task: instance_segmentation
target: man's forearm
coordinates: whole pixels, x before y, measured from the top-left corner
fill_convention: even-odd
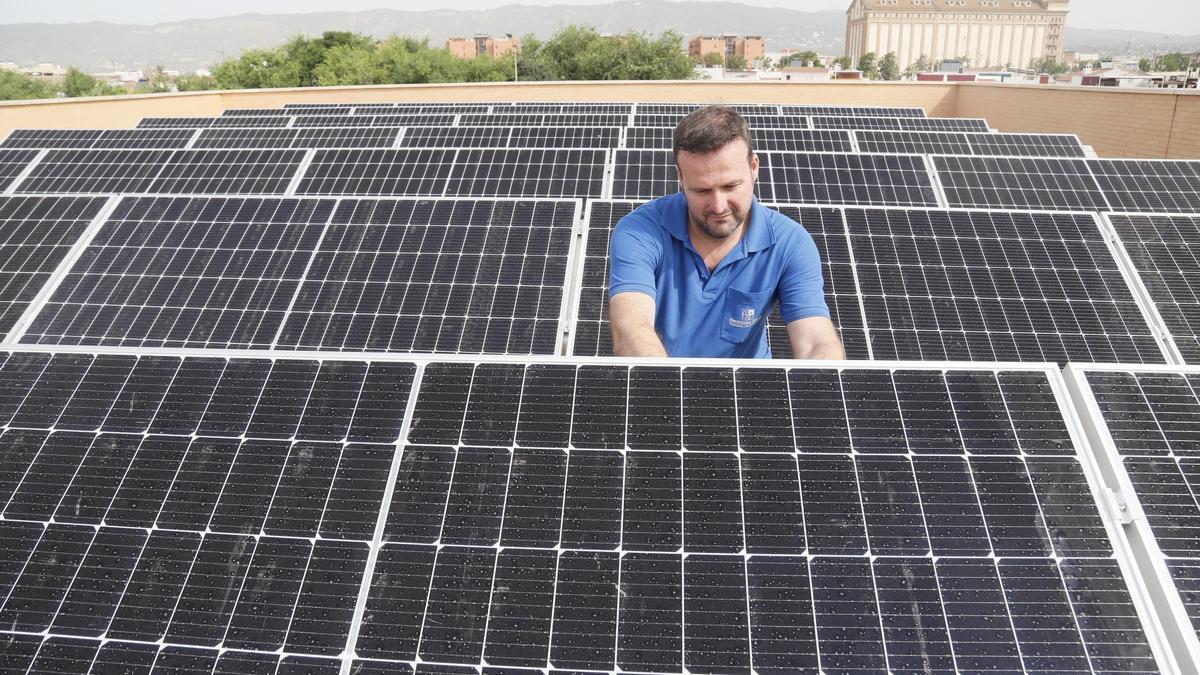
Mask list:
[[[795,358],[825,360],[845,360],[845,355],[844,348],[839,338],[832,338],[813,343],[805,354],[797,354]]]
[[[641,326],[634,328],[613,328],[613,353],[618,356],[641,357],[664,357],[668,355],[662,342],[652,326]]]

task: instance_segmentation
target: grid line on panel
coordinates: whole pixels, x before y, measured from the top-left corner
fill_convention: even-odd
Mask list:
[[[1113,211],[1195,213],[1200,212],[1200,161],[1176,160],[1150,160],[1086,159],[1086,165]]]
[[[783,105],[780,112],[785,115],[797,115],[843,117],[847,116],[862,117],[907,117],[922,118],[926,117],[924,109],[912,107],[837,106],[807,105]]]
[[[606,151],[601,149],[571,149],[565,150],[543,149],[530,150],[494,149],[465,149],[459,151],[446,183],[445,192],[446,196],[470,196],[585,197],[600,197],[607,157]]]
[[[123,199],[22,336],[23,341],[39,343],[138,346],[238,346],[263,348],[270,345],[287,308],[280,303],[291,298],[334,205],[332,201],[290,199],[151,197]]]
[[[1037,213],[847,209],[854,258],[875,358],[897,358],[1035,361],[1162,362],[1164,356],[1090,215]]]
[[[67,193],[146,192],[171,158],[173,151],[165,150],[71,150],[49,150],[20,186],[22,193]]]
[[[813,115],[811,119],[812,127],[818,129],[890,130],[903,131],[989,132],[986,120],[975,118],[935,118],[913,117],[825,116]]]
[[[968,157],[959,156],[932,156],[932,160],[950,207],[1011,208],[1062,211],[1103,211],[1110,210],[1103,194],[1099,189],[1084,160],[1069,158]]]
[[[521,127],[535,126],[544,127],[623,127],[627,123],[628,115],[622,114],[525,113],[510,113],[502,112],[487,114],[461,114],[457,126],[468,127],[484,126]]]
[[[1200,243],[1200,216],[1112,214],[1107,216],[1119,238],[1120,243],[1159,314],[1172,341],[1180,352],[1185,362],[1192,363],[1200,361],[1200,279],[1195,272],[1200,266],[1200,253],[1194,247]]]

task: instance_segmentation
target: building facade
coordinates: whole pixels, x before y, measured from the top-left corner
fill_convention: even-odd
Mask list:
[[[761,36],[740,36],[733,34],[724,34],[713,36],[697,36],[690,39],[688,45],[689,56],[695,60],[700,61],[706,54],[715,53],[722,55],[722,63],[727,63],[729,58],[736,55],[744,58],[748,66],[754,66],[756,61],[761,62],[765,55],[765,42]]]
[[[1007,66],[1025,68],[1034,60],[1044,58],[1062,59],[1068,0],[853,0],[847,11],[846,54],[857,68],[859,56],[872,52],[881,58],[890,51],[896,54],[901,68],[906,68],[924,56],[935,64],[940,60],[964,57],[972,67],[1002,68]]]
[[[501,38],[494,38],[490,35],[478,34],[470,38],[460,37],[452,37],[447,40],[446,48],[449,53],[456,58],[471,59],[479,57],[485,57],[494,58],[506,55],[519,49],[520,41],[518,37],[509,35]]]

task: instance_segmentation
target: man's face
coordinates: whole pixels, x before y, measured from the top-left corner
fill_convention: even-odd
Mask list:
[[[742,139],[736,139],[715,151],[703,154],[679,151],[676,157],[679,180],[686,198],[690,225],[711,239],[722,240],[736,233],[748,218],[753,196],[754,183],[758,176],[759,162],[757,156],[747,159],[748,147]]]

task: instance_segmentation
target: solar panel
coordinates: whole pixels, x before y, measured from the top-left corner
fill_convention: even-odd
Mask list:
[[[810,118],[812,127],[820,129],[891,130],[906,131],[944,131],[989,132],[986,120],[977,118],[927,118],[905,117],[868,117],[848,116],[840,117],[814,116]]]
[[[421,352],[556,354],[573,227],[577,218],[577,201],[385,200],[342,200],[336,210],[278,339],[280,348]]]
[[[789,115],[824,116],[843,117],[847,116],[862,117],[900,117],[925,118],[926,114],[923,108],[917,107],[884,107],[862,106],[834,106],[812,105],[782,105],[781,110],[782,114]]]
[[[974,154],[968,139],[969,134],[962,132],[934,132],[857,130],[853,132],[860,152],[882,153],[929,154],[946,154],[967,155]]]
[[[831,208],[811,208],[774,204],[769,206],[802,224],[813,237],[821,256],[826,302],[849,359],[868,359],[869,355],[845,231],[840,210]],[[640,202],[591,200],[589,206],[588,227],[575,315],[573,355],[612,356],[611,330],[608,321],[609,248],[611,231],[619,220],[638,206]],[[776,307],[769,318],[767,332],[773,355],[777,358],[791,358],[792,354],[785,327]]]
[[[318,195],[323,194],[392,195],[443,195],[456,150],[318,150],[296,190],[297,194]]]
[[[0,149],[0,192],[11,188],[14,180],[21,174],[38,155],[38,151],[31,149]]]
[[[1164,354],[1091,214],[879,209],[846,209],[846,218],[874,359],[932,359],[936,360],[1164,363]]]
[[[202,131],[192,147],[197,148],[392,148],[403,129],[392,127],[345,128],[341,127],[328,128],[314,127],[277,129],[241,128],[207,129]]]
[[[1078,137],[1072,134],[1027,134],[1005,133],[989,133],[987,134],[972,134],[968,136],[974,154],[987,155],[1050,156],[1065,157],[1084,157],[1085,153]]]
[[[1200,213],[1200,161],[1172,160],[1145,160],[1089,159],[1086,163],[1113,211]]]
[[[791,153],[771,152],[758,155],[763,159],[760,189],[764,199],[769,201],[812,204],[910,205],[938,206],[939,202],[929,173],[921,156],[913,155]]]
[[[297,114],[294,109],[283,107],[285,108],[231,108],[223,110],[221,114],[222,117],[235,117],[288,116]],[[353,109],[348,106],[322,106],[320,109],[323,114],[349,114]]]
[[[6,394],[20,391],[27,404],[6,397],[5,418],[29,426],[6,434],[5,517],[0,529],[9,563],[3,582],[6,638],[6,661],[79,672],[125,672],[136,668],[186,672],[221,661],[235,672],[256,672],[250,665],[280,659],[280,669],[339,663],[365,572],[415,371],[413,364],[336,360],[182,358],[161,356],[20,353],[8,357],[1,377]],[[49,633],[46,643],[25,645],[17,632]]]
[[[458,152],[444,192],[445,196],[517,196],[540,197],[601,197],[608,155],[606,150],[583,149],[565,150],[541,149],[529,150],[495,149],[465,149]]]
[[[760,128],[793,129],[804,129],[810,126],[806,117],[771,114],[761,114],[743,113],[743,117],[752,130]],[[649,114],[640,112],[634,116],[633,127],[667,127],[674,128],[687,114]]]
[[[714,102],[705,104],[695,103],[638,103],[635,112],[639,114],[660,115],[677,115],[681,117],[708,105],[722,105],[732,108],[741,114],[768,114],[772,115],[779,114],[779,106],[772,104],[757,104]]]
[[[19,186],[21,192],[32,193],[107,193],[148,191],[165,164],[170,160],[175,151],[167,150],[68,150],[49,150]]]
[[[271,347],[334,207],[333,200],[180,197],[126,198],[121,201],[20,339],[32,343],[110,345],[149,347]]]
[[[139,121],[136,128],[142,129],[147,128],[206,128],[214,125],[215,118],[209,117],[145,117]],[[245,126],[252,126],[248,120]]]
[[[298,150],[231,150],[185,150],[172,153],[148,191],[175,194],[283,194],[299,168],[305,152]]]
[[[98,216],[108,199],[88,197],[0,197],[0,335],[7,334],[13,327],[92,220]]]
[[[849,131],[840,130],[784,129],[756,128],[751,130],[755,151],[852,152],[852,147]],[[628,127],[626,131],[625,147],[631,149],[671,149],[673,145],[673,128],[655,127]]]
[[[613,127],[513,127],[508,143],[510,148],[585,148],[604,149],[617,147],[620,136],[620,129]]]
[[[78,149],[99,148],[184,148],[195,133],[193,129],[15,129],[0,146],[7,148],[73,148]]]
[[[1185,363],[1200,363],[1200,216],[1137,215],[1133,214],[1110,214],[1106,215],[1163,321],[1171,339]]]
[[[417,103],[394,103],[395,110],[404,113],[435,114],[451,114],[482,113],[487,112],[498,104],[486,103],[465,103],[443,104]],[[370,113],[373,109],[377,112],[384,112],[383,106],[367,105],[369,106],[356,106],[356,114]]]
[[[185,668],[219,663],[240,673],[270,662],[370,659],[375,671],[460,672],[450,666],[639,672],[785,672],[803,668],[958,669],[1153,671],[1159,669],[1126,568],[1108,540],[1115,528],[1097,505],[1087,466],[1058,402],[1051,370],[794,368],[504,362],[398,363],[378,360],[221,358],[25,352],[5,356],[0,419],[12,448],[0,533],[15,571],[5,576],[4,627],[9,663],[77,661],[95,646],[97,662]]]
[[[220,127],[287,127],[293,119],[289,116],[280,116],[240,116],[218,117],[152,117],[144,118],[138,123],[137,128],[197,128]]]
[[[296,116],[293,127],[396,127],[419,126],[448,126],[454,124],[455,115],[397,114],[355,115],[323,115],[314,115]]]
[[[508,146],[511,129],[498,126],[477,127],[413,127],[406,129],[398,147],[409,148],[432,148],[493,147],[502,148]]]
[[[627,103],[515,103],[510,106],[498,106],[494,109],[494,113],[515,114],[593,114],[616,115],[628,115],[632,112],[633,104]]]
[[[1083,210],[1109,210],[1104,196],[1099,189],[1084,160],[1059,158],[970,157],[953,156],[932,156],[932,161],[949,206],[1013,208],[1062,211]]]
[[[98,129],[13,129],[0,145],[0,148],[81,148],[90,147],[102,132]]]
[[[495,126],[508,127],[531,126],[564,127],[585,127],[608,126],[623,127],[627,125],[629,118],[626,114],[560,114],[546,113],[514,114],[504,113],[502,108],[492,114],[462,114],[458,121],[458,126]]]
[[[1194,368],[1131,370],[1073,366],[1067,373],[1077,385],[1078,398],[1096,432],[1097,453],[1115,477],[1109,487],[1122,496],[1128,513],[1135,515],[1129,528],[1133,541],[1148,561],[1143,577],[1155,596],[1157,613],[1168,623],[1167,617],[1178,617],[1181,660],[1200,650],[1200,608],[1196,601],[1200,549],[1197,545],[1196,525],[1200,520],[1200,507],[1196,500],[1197,485],[1196,432],[1200,406],[1196,393],[1200,380]]]

